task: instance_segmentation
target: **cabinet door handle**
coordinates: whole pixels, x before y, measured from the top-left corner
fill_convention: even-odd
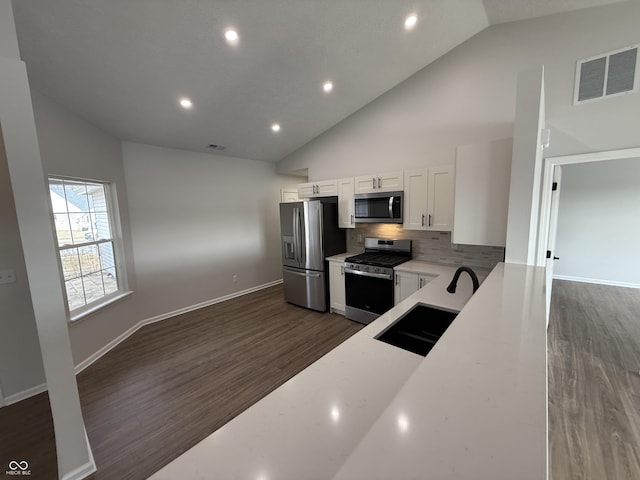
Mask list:
[[[374,178],[372,178],[372,186],[374,190],[376,187],[376,179]]]
[[[355,215],[351,214],[351,224],[354,224],[354,216]]]
[[[382,178],[378,177],[378,188],[381,188],[381,179]]]
[[[423,279],[421,278],[419,278],[419,288],[422,288]]]
[[[431,227],[432,223],[432,216],[430,213],[428,216],[428,226]]]
[[[395,285],[398,285],[398,275],[396,272],[395,277]]]
[[[425,226],[425,214],[422,214],[421,225],[421,226]]]
[[[341,267],[341,275],[344,276],[344,268],[345,268],[343,264]]]

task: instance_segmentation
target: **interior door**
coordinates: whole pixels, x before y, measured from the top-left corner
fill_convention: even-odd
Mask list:
[[[553,269],[555,261],[559,259],[555,254],[555,246],[556,240],[559,203],[561,179],[561,166],[555,166],[553,174],[553,186],[551,198],[551,203],[549,223],[549,230],[547,242],[546,275],[547,279],[546,288],[547,325],[549,320],[552,287]]]

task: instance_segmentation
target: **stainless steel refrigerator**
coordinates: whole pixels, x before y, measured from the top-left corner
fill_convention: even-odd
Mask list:
[[[346,251],[345,231],[338,229],[338,211],[337,196],[301,202],[280,203],[280,215],[285,301],[308,308],[320,311],[326,311],[328,306],[328,263],[324,258]]]

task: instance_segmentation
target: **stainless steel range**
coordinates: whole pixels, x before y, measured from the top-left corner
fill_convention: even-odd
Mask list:
[[[346,258],[345,262],[345,287],[346,299],[345,314],[346,318],[365,324],[369,323],[394,306],[394,276],[393,267],[411,259],[411,240],[392,240],[376,238],[365,238],[365,253]]]

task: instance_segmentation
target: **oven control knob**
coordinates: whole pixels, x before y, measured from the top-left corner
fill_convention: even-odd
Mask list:
[[[377,268],[376,266],[375,271],[377,273],[381,272],[380,271],[380,268]]]

